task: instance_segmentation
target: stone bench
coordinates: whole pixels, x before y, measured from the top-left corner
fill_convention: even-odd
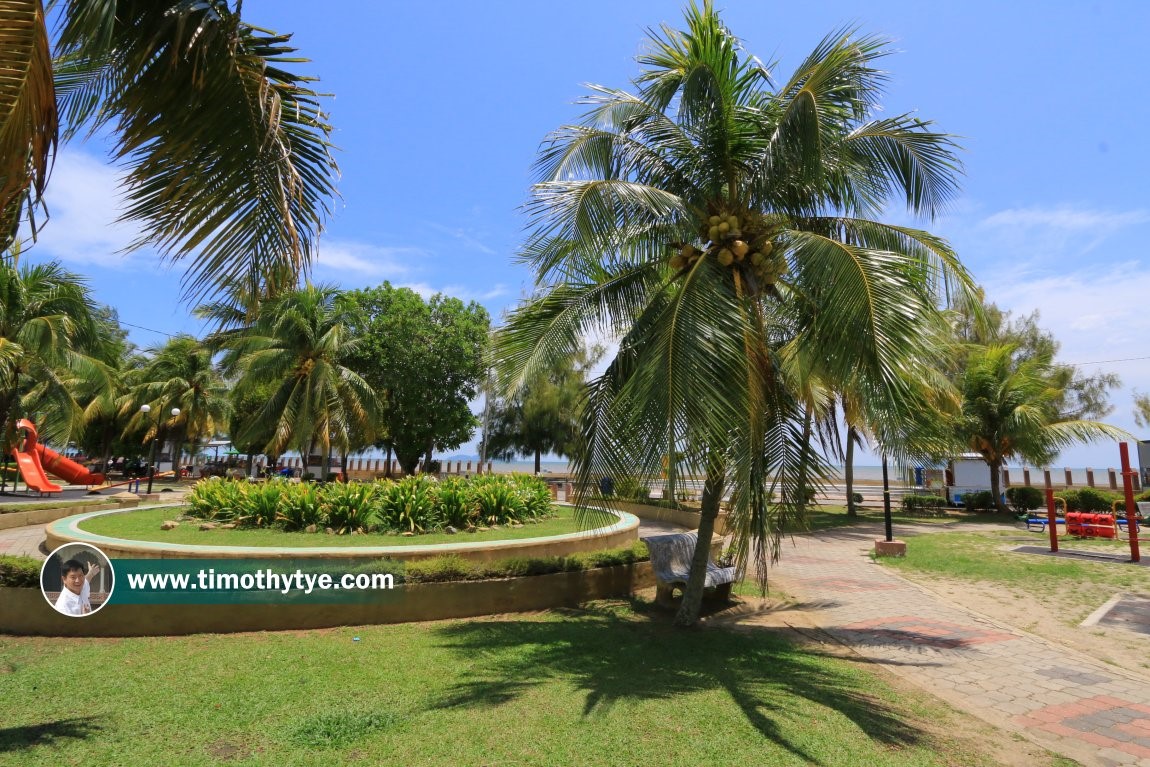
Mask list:
[[[685,590],[690,575],[691,563],[697,543],[697,532],[688,532],[647,537],[642,539],[648,547],[652,569],[656,578],[656,602],[668,606],[673,600],[675,589]],[[730,596],[731,586],[739,577],[736,567],[721,567],[709,559],[705,579],[705,596],[728,601]]]

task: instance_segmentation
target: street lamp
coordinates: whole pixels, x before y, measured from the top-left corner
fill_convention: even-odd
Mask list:
[[[177,462],[180,457],[180,447],[173,442],[173,454],[172,459],[173,471],[173,475],[178,485],[180,476],[180,469],[177,465]],[[171,415],[173,419],[179,416],[182,411],[177,407],[173,407],[171,410]]]
[[[160,426],[157,422],[157,431],[152,443],[150,454],[148,469],[148,476],[147,495],[152,493],[155,471],[156,457],[156,453],[162,431]],[[151,412],[151,406],[147,404],[142,404],[139,411],[146,417]],[[172,408],[171,413],[172,417],[177,417],[181,412],[179,408]]]
[[[152,490],[155,470],[155,460],[157,443],[159,436],[159,429],[157,425],[157,432],[153,439],[149,456],[148,473],[147,494],[151,494]],[[147,403],[140,406],[140,412],[146,418],[152,408]]]

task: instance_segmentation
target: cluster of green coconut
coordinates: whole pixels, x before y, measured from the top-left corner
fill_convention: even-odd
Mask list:
[[[677,270],[693,266],[698,260],[709,256],[714,258],[720,266],[744,271],[754,275],[761,284],[774,284],[787,270],[786,260],[780,255],[774,253],[774,245],[771,239],[772,231],[763,222],[750,215],[745,228],[741,227],[738,215],[724,213],[710,216],[704,235],[710,244],[701,250],[689,242],[670,258],[670,266]]]

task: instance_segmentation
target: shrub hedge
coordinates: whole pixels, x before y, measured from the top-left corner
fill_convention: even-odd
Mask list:
[[[397,481],[383,480],[370,483],[332,483],[319,485],[275,479],[259,484],[216,476],[199,482],[188,495],[189,515],[197,518],[247,527],[277,527],[287,531],[304,530],[313,525],[320,529],[329,527],[339,534],[376,531],[426,532],[451,526],[462,529],[473,526],[520,523],[551,516],[551,494],[544,480],[528,475],[481,475],[469,479],[453,478],[439,481],[428,475],[413,475]]]
[[[1013,510],[1020,513],[1042,508],[1045,504],[1044,492],[1039,488],[1027,486],[1012,486],[1005,491],[1005,495]]]
[[[43,562],[36,559],[25,556],[0,555],[0,586],[13,587],[39,587],[40,573]]]
[[[929,494],[923,495],[909,494],[902,497],[902,505],[905,512],[909,514],[919,514],[930,513],[934,514],[941,513],[945,505],[945,499],[940,496]]]

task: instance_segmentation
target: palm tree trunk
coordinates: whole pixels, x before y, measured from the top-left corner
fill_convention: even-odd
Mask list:
[[[387,478],[392,478],[392,467],[393,450],[391,445],[387,445],[387,449],[385,467],[385,473]]]
[[[690,575],[680,606],[674,620],[675,626],[686,627],[693,627],[698,621],[704,593],[707,565],[710,557],[711,541],[724,489],[725,473],[722,463],[713,458],[709,463],[703,491],[697,543],[692,559]]]
[[[541,471],[541,452],[538,448],[534,452],[534,474],[539,475]]]
[[[857,434],[855,427],[848,427],[847,436],[847,441],[844,459],[844,477],[847,501],[847,517],[857,517],[858,510],[854,501],[854,483],[853,468],[854,450]]]
[[[990,481],[992,498],[997,512],[1003,514],[1009,513],[1002,499],[1001,482],[1001,473],[1002,459],[997,459],[992,461],[988,462],[990,468],[991,476]]]

